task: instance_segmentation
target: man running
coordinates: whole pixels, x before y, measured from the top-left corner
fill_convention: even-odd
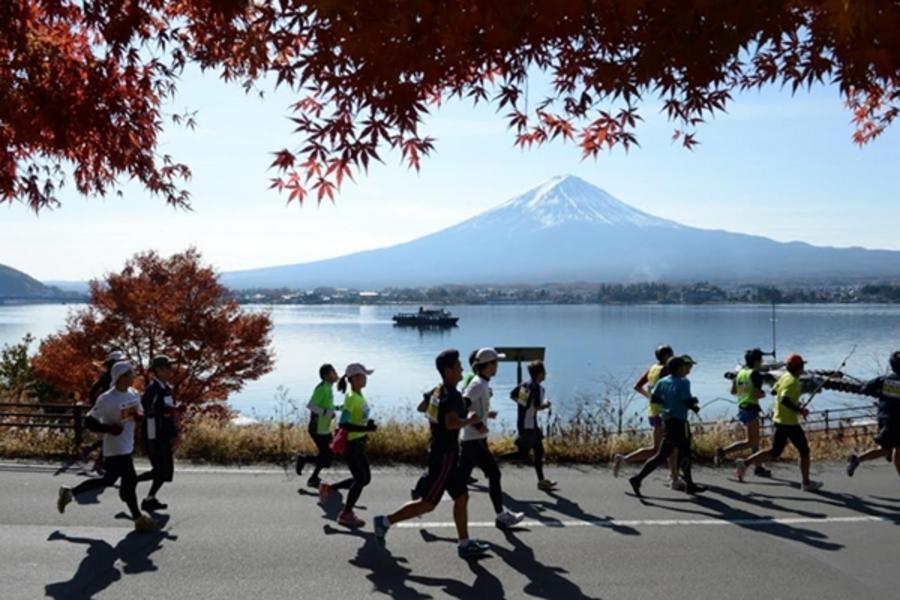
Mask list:
[[[889,359],[892,373],[885,376],[877,377],[866,384],[863,389],[863,394],[878,398],[878,433],[875,438],[876,447],[871,448],[860,455],[852,454],[848,457],[847,474],[852,477],[860,463],[883,457],[890,462],[893,458],[893,463],[900,476],[900,351],[894,351]]]
[[[685,490],[689,495],[705,491],[705,487],[694,483],[691,470],[691,440],[688,419],[688,411],[699,412],[699,405],[697,399],[691,395],[690,383],[687,377],[695,361],[686,356],[680,357],[672,357],[667,362],[669,375],[659,380],[654,389],[651,401],[662,406],[663,434],[659,449],[654,456],[645,463],[638,475],[631,477],[629,481],[636,496],[641,497],[640,489],[644,479],[657,468],[668,460],[670,455],[677,450],[685,483]]]
[[[729,453],[750,449],[754,453],[759,451],[760,429],[760,416],[761,408],[758,401],[766,395],[763,389],[763,377],[760,371],[763,359],[763,353],[758,347],[745,352],[745,366],[738,371],[732,384],[731,394],[737,396],[738,408],[738,419],[746,429],[747,437],[724,448],[716,448],[714,461],[716,466],[721,466]],[[762,465],[758,463],[754,469],[754,475],[761,477],[771,477],[771,472]]]
[[[659,448],[662,438],[662,406],[652,402],[652,391],[659,380],[669,374],[666,363],[674,354],[673,349],[668,345],[660,345],[655,352],[656,362],[647,369],[637,381],[634,386],[634,390],[648,400],[648,423],[652,430],[652,437],[653,445],[639,448],[626,455],[616,454],[613,459],[613,475],[617,478],[623,465],[642,463],[655,455]],[[670,472],[670,488],[680,491],[684,491],[684,482],[678,477],[677,460],[677,450],[673,450],[668,461]]]
[[[496,419],[497,413],[491,409],[490,402],[492,395],[490,379],[497,374],[498,360],[506,357],[492,348],[484,348],[477,351],[473,363],[473,368],[476,375],[464,392],[463,397],[469,412],[468,416],[480,419],[480,423],[463,428],[461,448],[461,468],[465,481],[468,479],[474,467],[478,466],[489,480],[489,495],[496,515],[495,524],[500,529],[506,529],[515,525],[522,521],[524,514],[520,512],[512,512],[503,508],[500,470],[488,446],[488,419]]]
[[[131,388],[134,378],[132,366],[128,361],[119,361],[112,366],[111,373],[112,387],[105,393],[101,395],[86,417],[86,426],[92,430],[103,433],[104,476],[85,480],[74,488],[63,486],[59,489],[57,507],[60,513],[64,513],[66,506],[77,496],[88,491],[113,486],[120,478],[119,496],[126,503],[133,519],[135,530],[139,532],[155,531],[157,525],[147,516],[142,514],[138,506],[136,492],[137,476],[135,472],[132,456],[134,449],[135,421],[143,417],[139,394]]]
[[[307,486],[317,490],[321,484],[320,474],[323,469],[330,467],[333,459],[333,453],[330,447],[333,440],[332,429],[332,424],[335,414],[333,394],[333,385],[340,379],[332,364],[325,363],[319,369],[320,382],[315,388],[307,405],[310,415],[308,431],[318,451],[314,470],[307,482]],[[301,475],[305,465],[311,458],[301,454],[297,456],[296,469],[297,476]]]
[[[543,384],[546,378],[546,367],[542,361],[536,360],[528,365],[530,380],[513,389],[510,397],[517,402],[517,426],[518,436],[516,440],[517,451],[503,456],[504,459],[527,460],[529,453],[533,452],[535,472],[538,480],[537,486],[540,491],[550,492],[556,490],[558,482],[545,478],[543,468],[544,449],[543,442],[543,434],[538,424],[537,416],[539,411],[551,409],[551,401],[545,400],[546,394]]]
[[[736,463],[736,478],[743,483],[747,468],[766,460],[776,459],[781,456],[789,440],[797,450],[800,457],[799,462],[802,480],[801,487],[804,491],[816,491],[822,487],[822,482],[811,480],[809,476],[810,464],[810,452],[806,437],[799,419],[808,416],[809,411],[803,407],[800,400],[802,392],[800,377],[804,371],[805,361],[799,354],[790,354],[786,360],[787,371],[776,383],[772,392],[776,394],[773,419],[775,426],[775,430],[771,449],[758,451],[746,459],[738,459]]]
[[[167,509],[167,505],[157,499],[156,495],[165,483],[173,481],[174,469],[174,452],[173,445],[177,435],[173,389],[170,382],[173,375],[172,361],[166,356],[157,356],[151,361],[150,370],[152,378],[142,397],[141,402],[144,414],[144,446],[151,463],[152,469],[138,476],[138,482],[153,481],[147,497],[141,502],[141,509],[148,511]]]
[[[390,515],[376,516],[374,520],[374,533],[379,542],[383,544],[390,526],[403,521],[409,520],[433,511],[445,490],[454,501],[453,514],[458,536],[458,555],[463,558],[480,557],[489,550],[489,546],[478,540],[468,538],[467,488],[459,464],[459,433],[462,428],[482,422],[478,416],[463,418],[467,413],[462,397],[456,387],[462,379],[462,367],[457,350],[447,350],[440,353],[436,360],[436,367],[442,379],[441,384],[431,394],[426,412],[430,423],[431,438],[429,447],[427,473],[421,477],[416,487],[417,499],[407,503]]]
[[[95,405],[99,396],[109,390],[111,386],[111,368],[115,363],[126,359],[126,355],[121,350],[114,350],[108,353],[102,365],[104,370],[100,376],[94,383],[89,392],[89,403],[91,408]],[[81,456],[81,462],[87,465],[91,455],[94,451],[101,450],[97,458],[94,463],[93,470],[99,474],[103,475],[102,457],[102,438],[92,444],[82,446],[80,450]]]

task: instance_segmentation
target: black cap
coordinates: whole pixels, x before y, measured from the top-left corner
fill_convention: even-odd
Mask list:
[[[900,350],[893,352],[890,358],[890,364],[892,369],[895,373],[900,374]]]
[[[687,364],[684,358],[680,356],[673,356],[666,361],[666,366],[670,374],[674,374],[678,370],[682,368]]]
[[[158,355],[152,359],[150,366],[152,370],[153,369],[161,368],[172,367],[172,362],[169,357],[162,355]]]
[[[674,355],[674,352],[671,346],[667,345],[661,345],[656,349],[655,354],[657,360],[661,362],[665,360]]]

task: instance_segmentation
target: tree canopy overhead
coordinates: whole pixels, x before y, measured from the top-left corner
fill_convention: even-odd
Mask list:
[[[58,188],[69,168],[77,189],[84,194],[107,194],[122,176],[133,178],[174,205],[188,206],[183,180],[191,174],[186,166],[158,153],[157,142],[164,120],[163,110],[185,65],[193,62],[249,89],[269,77],[297,93],[291,109],[298,145],[275,152],[273,186],[286,192],[289,200],[332,198],[343,181],[393,149],[415,170],[435,146],[422,127],[425,116],[453,96],[493,104],[510,124],[516,144],[527,148],[559,137],[576,143],[585,157],[638,143],[634,133],[642,100],[658,99],[675,127],[674,138],[688,148],[697,143],[695,129],[714,113],[724,111],[736,92],[776,83],[795,90],[819,83],[839,85],[855,125],[854,141],[862,145],[878,136],[900,113],[900,3],[895,1],[803,0],[532,0],[386,1],[350,0],[6,0],[0,10],[0,198],[25,201],[36,211],[58,203]],[[553,90],[544,97],[529,97],[528,76],[536,70],[549,74]],[[190,115],[171,115],[175,120],[191,125]]]

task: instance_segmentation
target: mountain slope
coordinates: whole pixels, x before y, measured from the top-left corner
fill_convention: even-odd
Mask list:
[[[45,285],[37,280],[22,272],[5,265],[0,264],[0,298],[9,299],[26,299],[53,298],[59,294],[59,290]]]
[[[318,285],[365,287],[437,285],[442,284],[566,283],[575,281],[618,282],[658,281],[677,282],[707,280],[716,282],[857,279],[900,276],[900,252],[815,247],[804,243],[781,243],[762,237],[688,227],[641,212],[577,177],[566,176],[555,178],[491,210],[449,228],[404,244],[311,263],[225,273],[222,281],[231,288],[282,287],[310,288]]]

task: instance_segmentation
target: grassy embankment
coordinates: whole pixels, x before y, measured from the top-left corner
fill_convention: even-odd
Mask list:
[[[183,431],[175,453],[181,461],[202,463],[233,464],[281,463],[289,460],[298,451],[313,453],[314,449],[303,423],[281,423],[273,421],[237,426],[210,419],[198,419]],[[555,420],[550,434],[545,440],[548,461],[565,464],[589,464],[607,462],[617,453],[626,453],[648,443],[648,436],[638,433],[610,434],[608,428],[578,417],[565,421]],[[394,418],[383,423],[377,432],[370,435],[369,454],[374,463],[421,463],[426,451],[428,436],[427,425]],[[0,457],[10,459],[38,458],[45,459],[66,457],[72,454],[72,433],[39,429],[7,429],[0,430]],[[843,459],[850,450],[868,447],[872,444],[873,429],[862,427],[832,429],[827,435],[824,431],[809,432],[809,438],[814,460]],[[700,462],[710,461],[716,447],[723,446],[739,438],[739,429],[732,424],[724,423],[694,428],[695,455]],[[496,452],[512,451],[514,435],[503,433],[492,438],[492,446]],[[794,460],[793,450],[789,449],[782,460]]]

